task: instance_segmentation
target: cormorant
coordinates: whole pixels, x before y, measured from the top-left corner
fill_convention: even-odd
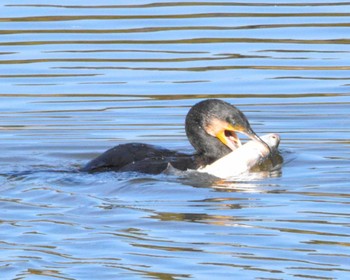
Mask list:
[[[119,172],[132,171],[151,174],[159,174],[167,168],[169,163],[174,167],[180,170],[194,169],[194,170],[212,163],[222,157],[241,146],[241,143],[236,132],[243,133],[251,139],[264,144],[268,150],[268,145],[253,131],[247,119],[243,113],[233,105],[218,99],[207,99],[196,104],[190,109],[186,117],[185,126],[186,134],[195,151],[193,155],[178,152],[147,144],[135,143],[122,144],[108,150],[89,162],[81,171],[89,172],[115,171]]]

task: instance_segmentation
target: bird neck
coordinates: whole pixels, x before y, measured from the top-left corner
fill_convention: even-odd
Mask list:
[[[231,152],[232,151],[217,138],[207,134],[204,130],[200,130],[193,133],[188,133],[188,137],[189,141],[192,145],[196,151],[195,156],[195,160],[198,166],[204,166],[210,164]]]

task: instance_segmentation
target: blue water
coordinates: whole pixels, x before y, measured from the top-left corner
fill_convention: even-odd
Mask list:
[[[5,0],[1,2],[0,33],[0,167],[0,279],[292,279],[347,279],[350,269],[349,154],[350,64],[350,3],[345,1],[222,1],[218,2],[142,1],[61,1]],[[155,144],[188,153],[193,152],[184,132],[184,119],[191,105],[205,98],[220,98],[235,105],[245,113],[257,134],[279,133],[281,137],[280,151],[285,161],[279,173],[253,180],[219,181],[162,174],[157,176],[132,173],[112,173],[88,174],[76,172],[78,168],[110,147],[126,142],[141,142]]]

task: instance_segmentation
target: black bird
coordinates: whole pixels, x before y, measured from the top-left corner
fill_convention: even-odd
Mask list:
[[[88,163],[82,170],[88,172],[116,171],[118,172],[133,171],[151,174],[159,174],[167,168],[169,163],[174,167],[180,170],[195,169],[210,164],[242,145],[236,133],[236,132],[243,133],[251,139],[262,143],[268,148],[267,144],[261,140],[251,128],[247,119],[241,111],[234,106],[221,100],[215,99],[207,99],[196,104],[190,109],[186,117],[185,126],[186,133],[189,140],[196,152],[192,155],[182,153],[147,144],[135,143],[122,144],[108,150]]]

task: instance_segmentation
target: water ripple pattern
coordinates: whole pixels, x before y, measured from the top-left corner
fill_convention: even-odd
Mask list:
[[[101,279],[347,279],[350,272],[350,186],[349,182],[350,164],[350,90],[350,2],[322,0],[290,1],[173,1],[122,1],[103,0],[99,1],[3,0],[0,4],[0,150],[0,271],[1,279],[63,279],[68,280]],[[282,135],[281,152],[284,162],[280,172],[262,179],[223,182],[164,175],[153,176],[134,173],[114,173],[88,174],[77,172],[78,168],[96,155],[117,144],[129,142],[151,143],[189,153],[193,152],[184,132],[184,117],[193,104],[205,98],[219,98],[235,104],[247,115],[255,131],[260,135],[273,132]]]

